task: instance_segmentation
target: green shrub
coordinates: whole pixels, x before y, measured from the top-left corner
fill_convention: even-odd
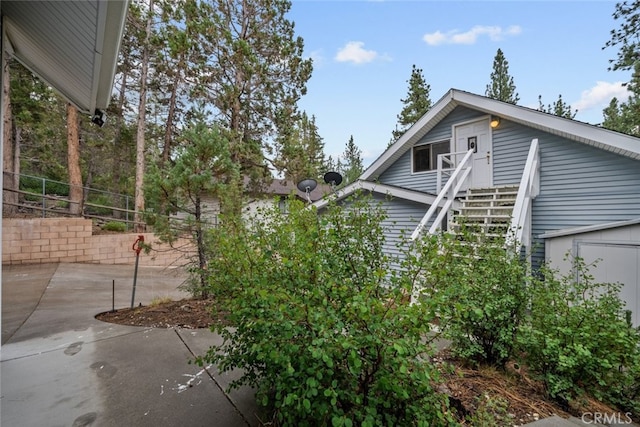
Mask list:
[[[215,363],[223,371],[241,367],[243,374],[231,387],[247,384],[257,388],[258,402],[273,410],[274,425],[308,426],[445,425],[452,423],[446,409],[446,398],[435,391],[439,378],[437,368],[427,360],[433,351],[425,339],[430,319],[425,306],[408,304],[411,277],[389,271],[390,258],[383,250],[385,243],[381,223],[384,218],[382,211],[364,200],[350,202],[348,210],[334,206],[321,216],[313,209],[306,209],[298,202],[291,202],[287,216],[282,215],[277,208],[259,213],[251,228],[235,227],[227,220],[214,237],[216,253],[208,267],[213,294],[224,301],[234,328],[215,327],[224,338],[224,344],[212,348],[198,363]]]
[[[527,302],[527,268],[525,260],[514,255],[515,251],[505,248],[503,239],[487,240],[486,236],[464,230],[457,236],[445,233],[438,236],[426,236],[418,245],[419,256],[410,262],[422,264],[421,283],[421,300],[439,314],[440,326],[444,336],[452,341],[451,348],[454,354],[470,362],[501,366],[514,355],[517,332],[524,316]]]
[[[620,285],[595,283],[582,259],[573,259],[574,270],[566,275],[560,275],[557,271],[544,267],[541,278],[531,286],[531,310],[527,324],[522,330],[520,340],[527,363],[532,370],[540,375],[550,396],[562,402],[569,402],[586,391],[598,398],[603,399],[624,409],[640,409],[638,404],[640,371],[640,334],[625,318],[624,304],[619,297]],[[576,273],[580,280],[576,282]]]
[[[85,205],[85,212],[95,215],[104,215],[102,216],[110,215],[113,211],[112,207],[115,205],[108,195],[102,194],[97,195],[90,195],[90,196]],[[97,205],[99,206],[92,206]]]
[[[125,232],[127,228],[126,224],[122,222],[114,221],[109,221],[102,226],[102,229],[106,231],[110,231]]]
[[[41,178],[26,176],[21,176],[20,181],[20,190],[31,192],[38,194],[42,194],[43,189],[42,184],[43,179]],[[45,194],[49,195],[68,196],[69,194],[69,184],[57,181],[45,180]]]
[[[478,427],[510,427],[514,425],[514,421],[513,417],[509,415],[508,410],[509,405],[507,400],[499,396],[491,396],[486,393],[476,398],[476,409],[473,414],[466,417],[471,426]]]

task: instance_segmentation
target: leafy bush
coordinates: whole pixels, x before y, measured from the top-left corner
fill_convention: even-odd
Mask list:
[[[108,195],[104,194],[91,194],[84,208],[86,213],[89,213],[95,215],[102,215],[104,216],[111,215],[113,211],[112,207],[115,205]]]
[[[445,425],[452,422],[446,410],[446,398],[435,391],[439,378],[437,369],[427,360],[432,351],[426,337],[430,318],[424,305],[409,305],[408,296],[412,282],[409,273],[394,273],[389,270],[390,258],[384,251],[383,212],[365,199],[352,201],[347,210],[333,205],[324,216],[292,200],[286,217],[277,208],[259,213],[251,228],[235,227],[228,220],[214,237],[217,256],[209,264],[211,292],[224,301],[234,328],[215,327],[224,338],[224,344],[212,348],[198,363],[216,363],[223,372],[240,367],[244,374],[231,387],[247,384],[257,388],[259,403],[273,410],[274,424],[302,426]]]
[[[527,324],[523,329],[520,340],[527,363],[535,372],[539,373],[545,384],[549,395],[563,402],[569,402],[587,390],[596,397],[618,405],[623,409],[639,409],[638,397],[640,385],[640,334],[625,318],[624,304],[619,297],[620,285],[595,283],[582,259],[573,259],[574,270],[566,275],[561,275],[556,271],[546,267],[542,269],[542,276],[530,287],[531,301],[531,310]],[[580,280],[576,281],[576,273]]]
[[[515,255],[509,248],[505,248],[503,239],[488,240],[486,236],[463,229],[460,235],[442,234],[438,236],[426,236],[418,245],[420,255],[411,262],[422,264],[422,301],[439,313],[440,326],[444,336],[452,341],[452,351],[458,356],[471,362],[501,366],[514,355],[517,332],[523,319],[527,301],[527,269],[525,260]]]
[[[106,231],[110,231],[125,232],[127,228],[126,224],[122,222],[114,221],[109,221],[102,226],[102,229]]]
[[[41,195],[43,190],[43,183],[42,185],[43,178],[39,178],[27,176],[22,176],[20,179],[20,189],[24,191],[35,193]],[[45,194],[49,195],[68,196],[69,194],[69,184],[45,179]]]
[[[476,399],[476,409],[473,415],[466,416],[466,420],[470,423],[471,426],[478,427],[510,427],[514,425],[514,421],[513,417],[509,415],[508,408],[509,405],[507,400],[499,396],[491,396],[485,393]]]

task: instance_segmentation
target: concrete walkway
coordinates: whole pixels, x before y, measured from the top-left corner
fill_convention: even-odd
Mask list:
[[[0,423],[3,427],[98,426],[236,426],[259,425],[253,390],[244,389],[228,394],[224,391],[234,375],[217,373],[212,367],[204,369],[189,363],[196,355],[201,355],[221,338],[208,330],[158,329],[116,325],[98,321],[93,316],[112,308],[112,286],[115,282],[115,308],[130,307],[134,267],[79,264],[49,264],[47,265],[3,266],[2,285],[2,346],[0,350],[0,390],[1,396]],[[178,271],[147,267],[138,269],[135,304],[147,304],[157,297],[183,298],[188,296],[177,288],[185,279]]]

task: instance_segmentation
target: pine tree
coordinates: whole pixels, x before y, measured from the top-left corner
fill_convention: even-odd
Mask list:
[[[520,100],[514,83],[513,77],[509,75],[509,65],[501,49],[498,49],[493,64],[493,70],[490,76],[491,83],[487,85],[485,93],[487,97],[510,103],[515,105]]]
[[[152,27],[154,12],[154,0],[149,0],[146,16],[144,39],[142,47],[142,53],[140,79],[136,137],[136,154],[135,197],[134,232],[144,232],[145,228],[142,215],[145,208],[144,187],[145,161],[145,145],[147,89],[148,82],[147,82],[151,49]]]
[[[542,97],[540,94],[538,98],[539,104],[538,110],[543,112],[570,119],[574,119],[578,111],[579,110],[572,110],[570,104],[564,102],[561,95],[558,96],[558,100],[553,103],[545,107],[542,101]]]
[[[232,158],[241,168],[244,175],[250,176],[253,180],[270,179],[269,163],[282,148],[273,145],[284,140],[272,137],[281,133],[290,133],[299,117],[297,102],[306,92],[306,83],[311,76],[312,60],[303,58],[303,39],[294,35],[294,24],[285,17],[291,6],[290,0],[209,0],[207,20],[203,24],[203,43],[209,59],[206,65],[206,72],[210,79],[208,86],[210,101],[225,128],[229,130]]]
[[[325,166],[324,143],[318,132],[314,115],[310,119],[304,111],[301,117],[294,126],[291,132],[288,132],[284,137],[289,139],[285,141],[280,141],[281,150],[275,162],[278,166],[278,170],[284,172],[285,178],[294,182],[298,182],[306,178],[319,179]]]
[[[603,111],[604,118],[602,126],[609,129],[640,137],[640,43],[637,38],[640,33],[640,2],[636,0],[631,2],[617,2],[613,16],[615,20],[620,20],[620,27],[611,31],[611,38],[603,48],[618,48],[617,58],[610,60],[611,65],[608,70],[633,70],[631,79],[627,84],[630,95],[626,101],[619,100],[615,97]]]
[[[392,132],[392,138],[391,143],[394,142],[425,114],[431,108],[430,91],[430,86],[426,82],[423,75],[423,70],[418,68],[413,64],[410,79],[407,81],[409,85],[407,97],[401,100],[404,106],[401,112],[397,117],[398,121],[396,128]]]
[[[363,165],[362,152],[355,143],[352,134],[346,145],[342,158],[343,158],[342,169],[343,181],[342,186],[347,185],[357,180],[359,176],[363,173],[364,169]]]

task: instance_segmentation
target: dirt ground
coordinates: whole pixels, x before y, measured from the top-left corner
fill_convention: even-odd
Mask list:
[[[444,370],[445,383],[440,386],[440,391],[449,395],[451,405],[459,415],[460,421],[465,425],[519,426],[543,418],[556,415],[566,418],[571,415],[578,416],[585,412],[601,412],[612,413],[616,411],[596,401],[587,399],[578,406],[571,408],[563,408],[545,397],[543,386],[530,378],[525,369],[511,363],[505,371],[487,367],[476,369],[464,366],[449,355],[446,350],[435,357],[436,363],[451,364],[455,369],[451,372]],[[119,309],[114,312],[100,313],[96,318],[106,322],[129,325],[162,328],[181,328],[190,329],[207,328],[217,322],[225,322],[224,312],[213,309],[215,302],[211,300],[185,299],[178,301],[168,301],[141,307]],[[487,417],[495,421],[495,424],[479,423]],[[468,420],[475,415],[475,423]]]

